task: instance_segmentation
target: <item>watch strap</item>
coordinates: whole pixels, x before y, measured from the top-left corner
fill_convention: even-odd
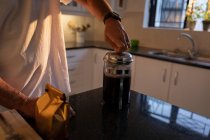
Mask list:
[[[121,19],[120,15],[115,12],[108,12],[104,17],[103,21],[105,25],[106,20],[110,18],[112,18],[116,20],[121,21]]]

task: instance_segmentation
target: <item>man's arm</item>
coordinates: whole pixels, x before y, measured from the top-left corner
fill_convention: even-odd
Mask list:
[[[127,33],[125,32],[124,28],[120,22],[121,21],[116,20],[112,18],[110,18],[106,20],[105,25],[105,38],[108,43],[112,46],[115,51],[120,52],[125,51],[128,47],[129,49],[130,45]],[[88,9],[89,12],[100,20],[103,21],[104,18],[107,13],[112,12],[112,9],[106,0],[76,0],[77,2],[81,4]]]
[[[30,117],[34,117],[35,113],[35,104],[37,99],[30,99],[25,95],[7,83],[0,77],[0,105],[1,105],[10,109],[15,109],[19,111],[25,115],[29,116]]]
[[[82,5],[87,9],[88,9],[89,12],[100,20],[104,20],[103,19],[106,13],[107,13],[112,11],[112,9],[106,0],[74,0],[76,1]]]

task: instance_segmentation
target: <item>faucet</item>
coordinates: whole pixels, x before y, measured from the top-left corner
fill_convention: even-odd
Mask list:
[[[187,39],[191,42],[192,46],[192,48],[187,50],[188,55],[189,53],[189,58],[192,59],[194,59],[198,54],[198,48],[195,43],[195,42],[192,37],[192,36],[186,33],[181,33],[179,37],[178,36],[179,41],[182,37]]]

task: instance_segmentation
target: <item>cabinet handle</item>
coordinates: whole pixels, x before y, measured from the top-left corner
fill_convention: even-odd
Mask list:
[[[95,54],[94,57],[94,63],[97,64],[97,54]]]
[[[117,8],[119,9],[123,9],[125,6],[125,0],[118,0],[117,3]]]
[[[75,56],[69,55],[71,56],[67,56],[67,58],[73,58],[77,56],[73,55]]]
[[[167,69],[164,69],[163,78],[162,76],[162,80],[165,84],[166,81],[167,71]]]
[[[178,82],[178,77],[179,73],[177,72],[175,72],[174,81],[174,85],[176,86]]]
[[[71,71],[71,72],[76,70],[74,69],[76,68],[73,68],[68,70]]]
[[[77,82],[73,80],[69,82],[71,83],[69,84],[75,84]]]
[[[119,0],[119,4],[118,2],[119,7],[121,7],[121,9],[124,5],[124,4],[123,0]]]

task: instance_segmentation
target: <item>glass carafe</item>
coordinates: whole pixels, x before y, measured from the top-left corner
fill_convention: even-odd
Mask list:
[[[131,74],[131,62],[133,61],[132,56],[131,54],[127,52],[117,53],[113,51],[109,52],[104,56],[104,69],[103,74],[104,72],[103,79],[103,99],[105,103],[113,106],[119,109],[123,109],[123,108],[128,106],[130,98],[130,94]]]

